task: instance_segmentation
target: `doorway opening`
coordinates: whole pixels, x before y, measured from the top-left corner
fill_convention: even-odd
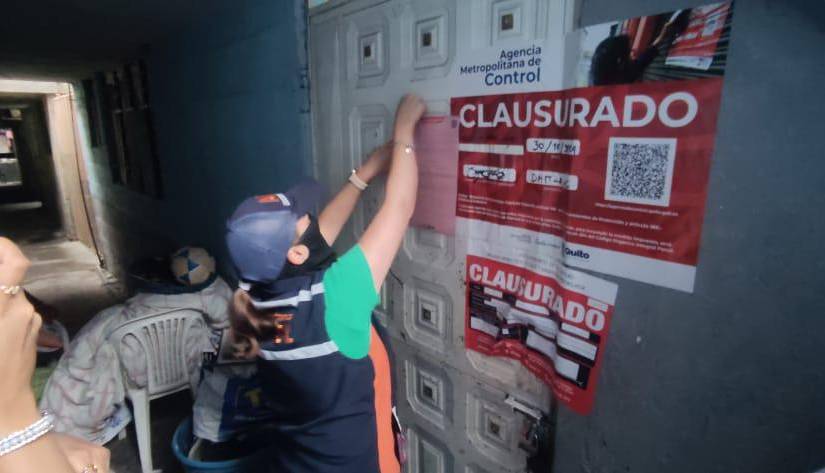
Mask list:
[[[48,133],[46,111],[42,95],[5,93],[0,93],[0,234],[22,243],[45,241],[59,237],[63,228],[61,216],[57,179],[51,151],[51,145]]]
[[[22,242],[40,242],[63,237],[69,240],[78,241],[98,256],[92,209],[88,198],[89,192],[86,171],[77,134],[73,88],[67,83],[30,81],[0,80],[0,233]]]

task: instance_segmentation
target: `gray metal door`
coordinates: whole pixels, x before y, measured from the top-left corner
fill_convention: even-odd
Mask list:
[[[371,149],[391,138],[394,108],[403,94],[411,90],[424,98],[432,115],[448,115],[450,96],[480,94],[458,81],[457,63],[481,50],[529,42],[542,45],[563,64],[569,61],[564,35],[572,21],[572,0],[431,0],[397,1],[358,0],[328,4],[310,11],[310,42],[314,159],[316,177],[331,190],[338,189]],[[382,292],[378,318],[390,334],[396,381],[395,391],[401,420],[408,430],[410,459],[405,471],[418,473],[523,471],[525,458],[517,443],[521,434],[521,420],[504,401],[507,394],[547,409],[551,402],[549,390],[516,362],[484,356],[464,349],[464,254],[454,238],[430,230],[411,228]],[[370,185],[339,243],[343,249],[354,243],[377,210],[383,194],[382,184]],[[544,79],[544,87],[561,88],[566,82],[560,73]]]

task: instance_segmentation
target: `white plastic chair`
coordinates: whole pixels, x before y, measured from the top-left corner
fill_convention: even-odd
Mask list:
[[[142,316],[124,323],[112,332],[108,339],[120,357],[122,344],[127,337],[134,336],[146,353],[147,373],[147,386],[142,388],[134,387],[121,363],[127,394],[132,403],[142,473],[153,473],[151,434],[150,411],[150,401],[190,388],[186,358],[185,343],[188,331],[197,326],[204,326],[205,322],[200,312],[190,309],[177,309]]]

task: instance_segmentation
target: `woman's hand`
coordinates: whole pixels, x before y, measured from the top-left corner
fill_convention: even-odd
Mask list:
[[[408,94],[404,96],[399,104],[396,112],[394,138],[399,143],[412,145],[414,130],[417,123],[426,111],[426,106],[422,100],[417,96],[413,94]]]
[[[359,178],[368,183],[375,177],[387,171],[390,163],[395,141],[405,145],[412,145],[415,127],[426,109],[424,102],[418,97],[412,94],[407,94],[402,99],[397,108],[395,122],[394,140],[386,143],[372,151],[365,162],[356,172]]]
[[[97,473],[109,473],[110,453],[108,449],[76,437],[60,433],[51,433],[50,435],[55,441],[60,450],[67,459],[72,468],[78,473],[82,473],[85,467],[87,472],[91,470]],[[91,469],[93,465],[97,470]]]
[[[31,381],[36,359],[36,340],[42,322],[22,290],[10,290],[21,283],[29,266],[29,261],[15,244],[8,239],[0,238],[0,286],[5,287],[0,292],[0,439],[31,425],[40,418],[31,387]],[[82,473],[85,467],[94,465],[102,473],[108,472],[108,452],[102,454],[98,447],[90,448],[84,445],[82,458],[76,453],[71,454],[78,463],[73,466],[63,448],[57,444],[54,434],[49,434],[0,458],[0,473],[31,471],[57,473]],[[78,444],[62,440],[70,446]]]
[[[21,283],[29,267],[29,262],[20,249],[10,240],[6,238],[0,237],[0,285],[13,286]]]
[[[391,140],[372,151],[364,163],[358,168],[357,173],[358,177],[368,183],[375,177],[384,173],[388,170],[393,144]]]
[[[31,378],[34,370],[36,357],[36,340],[42,321],[26,298],[21,289],[13,295],[0,291],[0,381],[0,437],[27,426],[39,418],[31,385]],[[19,285],[22,281],[30,263],[17,246],[8,239],[0,238],[0,284],[7,288]]]

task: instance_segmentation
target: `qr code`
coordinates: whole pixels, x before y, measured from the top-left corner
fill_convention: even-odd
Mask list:
[[[610,138],[608,147],[607,168],[605,187],[605,200],[660,206],[669,206],[676,148],[676,138]]]

